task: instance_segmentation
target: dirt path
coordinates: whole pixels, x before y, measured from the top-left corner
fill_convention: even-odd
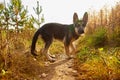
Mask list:
[[[63,57],[60,57],[62,58],[58,58],[60,59],[56,61],[57,62],[51,63],[48,65],[48,62],[46,68],[46,72],[42,74],[42,78],[41,76],[42,80],[75,80],[75,79],[77,72],[77,71],[72,68],[73,64],[73,59],[68,60]]]

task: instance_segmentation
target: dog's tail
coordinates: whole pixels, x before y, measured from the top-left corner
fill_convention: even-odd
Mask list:
[[[31,54],[34,56],[38,56],[37,55],[35,52],[36,43],[39,35],[40,35],[40,29],[38,29],[35,33],[32,40],[31,50]]]

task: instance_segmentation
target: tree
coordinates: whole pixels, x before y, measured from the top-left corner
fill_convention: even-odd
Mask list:
[[[22,4],[21,0],[12,0],[9,2],[11,3],[6,6],[5,4],[0,4],[0,31],[1,39],[0,37],[1,41],[1,45],[0,43],[1,47],[0,45],[2,52],[1,51],[2,55],[6,56],[5,62],[5,66],[10,67],[11,63],[10,65],[11,62],[10,55],[11,57],[10,46],[12,43],[10,39],[11,39],[10,36],[10,34],[9,34],[11,26],[12,26],[18,34],[19,30],[19,27],[22,27],[23,25],[27,20],[27,8],[26,10]],[[11,37],[16,40],[17,40],[17,35],[14,36],[16,37]],[[2,29],[2,33],[1,31]],[[3,48],[4,46],[4,50]]]
[[[38,25],[39,28],[41,24],[42,23],[44,22],[44,16],[42,15],[41,19],[40,16],[42,11],[42,7],[39,5],[39,1],[37,1],[37,7],[35,9],[33,6],[33,9],[35,12],[37,16],[37,19],[33,17],[34,22]]]
[[[10,4],[8,6],[10,17],[10,24],[14,27],[15,27],[16,32],[19,32],[19,27],[23,27],[23,25],[27,20],[27,8],[26,10],[22,4],[22,1],[20,0],[11,0]]]

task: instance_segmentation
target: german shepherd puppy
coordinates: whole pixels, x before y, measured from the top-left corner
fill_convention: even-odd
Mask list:
[[[74,13],[73,18],[73,24],[67,25],[56,23],[49,23],[44,25],[40,28],[38,29],[34,35],[32,40],[31,51],[32,55],[37,56],[37,54],[35,52],[36,43],[39,35],[43,40],[45,43],[45,45],[42,51],[42,53],[44,53],[48,60],[52,62],[56,61],[54,60],[56,59],[54,59],[48,54],[48,50],[50,46],[53,41],[53,39],[57,39],[63,42],[65,47],[66,55],[67,53],[68,58],[71,58],[70,52],[69,50],[70,46],[72,48],[72,52],[71,53],[74,53],[75,51],[75,49],[72,43],[74,41],[79,38],[79,37],[83,32],[84,34],[84,29],[88,21],[88,14],[89,13],[85,12],[82,20],[79,20],[78,17],[77,13]]]

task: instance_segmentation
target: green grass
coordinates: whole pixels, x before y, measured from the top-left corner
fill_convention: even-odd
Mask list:
[[[94,31],[96,32],[91,33],[93,34],[86,35],[85,40],[87,40],[87,45],[90,46],[97,47],[104,46],[104,44],[105,44],[107,39],[106,30],[104,27],[99,27],[101,28],[98,28]]]

